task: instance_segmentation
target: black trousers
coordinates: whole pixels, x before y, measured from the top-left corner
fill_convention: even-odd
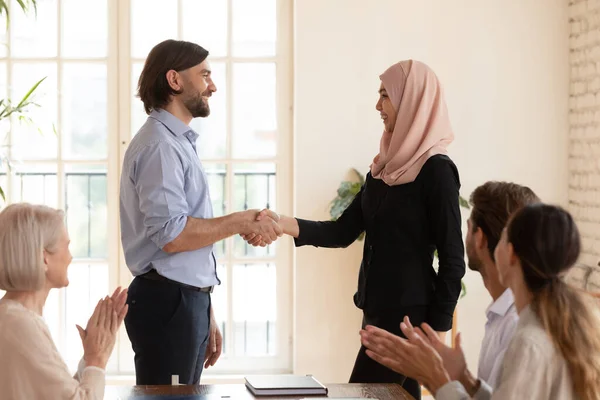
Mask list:
[[[170,385],[172,375],[178,375],[180,384],[198,384],[201,377],[209,333],[211,297],[209,293],[195,291],[170,282],[150,280],[136,276],[129,287],[127,303],[129,308],[124,323],[135,354],[136,385]]]
[[[419,383],[415,380],[404,376],[371,359],[366,353],[366,348],[361,346],[356,359],[349,381],[351,383],[396,383],[402,385],[405,390],[417,400],[421,399],[421,388]],[[362,325],[363,329],[366,325],[372,325],[388,331],[398,336],[405,337],[400,328],[400,324],[405,315],[408,315],[414,326],[419,325],[425,320],[427,307],[412,307],[405,310],[391,312],[385,315],[369,315],[364,312]]]

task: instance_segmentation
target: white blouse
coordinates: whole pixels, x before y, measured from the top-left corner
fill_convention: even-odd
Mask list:
[[[573,400],[577,398],[566,362],[542,326],[534,312],[527,305],[520,314],[517,329],[504,357],[501,376],[497,387],[494,391],[486,382],[482,381],[480,388],[472,399],[478,400],[525,399],[531,400],[544,399]],[[435,396],[436,400],[465,400],[471,398],[463,386],[457,380],[448,383],[438,390]]]

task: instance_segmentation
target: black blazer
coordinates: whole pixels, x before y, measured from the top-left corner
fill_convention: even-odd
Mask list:
[[[435,155],[427,160],[414,182],[394,186],[390,186],[368,174],[365,183],[352,202],[337,221],[312,221],[297,219],[299,226],[299,237],[295,239],[295,246],[308,245],[333,248],[347,247],[357,239],[361,232],[366,231],[363,255],[354,302],[366,315],[383,316],[415,307],[426,307],[426,320],[435,330],[444,331],[451,329],[453,313],[461,290],[461,279],[465,274],[464,247],[462,237],[459,198],[460,181],[458,171],[454,163],[446,155]],[[432,264],[436,247],[439,255],[439,269],[437,275]]]

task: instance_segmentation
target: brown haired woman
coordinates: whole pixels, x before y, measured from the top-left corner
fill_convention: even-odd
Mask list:
[[[478,399],[572,399],[591,400],[600,398],[600,337],[597,333],[600,328],[599,308],[590,295],[569,286],[561,278],[574,264],[579,257],[581,245],[579,232],[570,214],[559,207],[541,204],[527,206],[515,214],[504,231],[495,253],[500,280],[512,289],[520,319],[517,330],[505,355],[500,381],[494,393],[485,382],[473,378],[466,366],[464,355],[460,346],[452,350],[441,343],[428,325],[421,325],[426,333],[412,327],[407,318],[400,328],[410,340],[395,337],[374,327],[369,327],[361,333],[369,355],[376,360],[399,372],[416,378],[430,389],[437,399],[466,399],[472,396]]]

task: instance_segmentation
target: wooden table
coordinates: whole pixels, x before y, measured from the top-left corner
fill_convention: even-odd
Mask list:
[[[172,386],[168,385],[162,386],[107,386],[105,393],[105,400],[158,400],[162,399],[201,400],[233,400],[237,399],[244,400],[256,399],[243,384],[227,384],[223,385],[186,385]],[[328,398],[369,398],[381,400],[415,400],[400,385],[394,384],[332,384],[327,386],[329,390]],[[307,398],[317,398],[321,396],[279,397],[260,397],[260,399],[270,400],[281,399],[289,400]]]

